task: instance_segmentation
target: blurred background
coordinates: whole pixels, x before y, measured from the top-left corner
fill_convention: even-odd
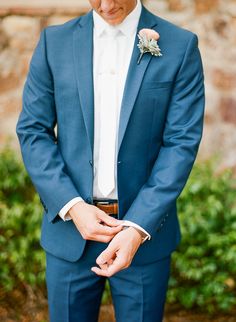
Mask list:
[[[205,127],[198,159],[188,184],[179,201],[179,209],[183,238],[181,246],[174,256],[168,298],[166,321],[179,322],[196,321],[236,321],[236,209],[235,205],[236,147],[236,0],[147,0],[143,3],[154,13],[197,34],[205,72],[206,100]],[[30,58],[38,40],[41,29],[49,25],[60,24],[87,12],[90,8],[88,0],[0,0],[0,321],[47,321],[46,296],[44,281],[44,255],[38,245],[42,209],[38,198],[22,164],[18,142],[15,132],[16,122],[20,112],[22,91],[28,69]],[[101,311],[101,322],[114,321],[109,290],[107,286]]]

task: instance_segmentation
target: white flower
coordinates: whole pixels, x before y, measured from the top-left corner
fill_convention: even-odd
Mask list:
[[[139,41],[138,45],[137,45],[140,50],[140,55],[137,64],[139,64],[141,60],[143,55],[146,53],[150,53],[151,55],[158,56],[162,56],[161,50],[157,43],[157,41],[160,37],[159,33],[154,30],[150,29],[143,29],[139,31],[138,35]]]

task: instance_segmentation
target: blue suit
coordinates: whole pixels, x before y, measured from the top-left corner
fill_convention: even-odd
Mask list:
[[[202,134],[204,106],[204,89],[202,64],[198,48],[198,40],[196,35],[178,27],[154,15],[143,7],[138,29],[147,28],[156,30],[160,35],[159,45],[164,56],[156,57],[146,53],[138,65],[137,61],[140,53],[137,46],[138,37],[133,45],[133,51],[122,102],[119,125],[117,175],[119,211],[119,219],[131,220],[141,226],[151,234],[152,238],[140,246],[133,260],[134,265],[149,264],[167,257],[174,251],[180,240],[180,230],[177,217],[176,202],[187,180],[195,160]],[[93,25],[92,12],[83,16],[72,20],[60,26],[52,26],[43,30],[38,44],[33,55],[23,95],[23,108],[17,124],[17,130],[25,166],[39,194],[44,210],[42,227],[41,244],[47,253],[66,261],[75,262],[81,258],[86,243],[72,222],[64,222],[57,213],[68,201],[80,195],[87,203],[92,203],[93,194],[93,138],[94,134],[93,87]],[[54,128],[57,123],[57,134]]]

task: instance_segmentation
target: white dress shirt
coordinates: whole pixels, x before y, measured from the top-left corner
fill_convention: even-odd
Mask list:
[[[99,119],[100,103],[100,97],[101,93],[99,83],[99,72],[105,68],[101,64],[104,48],[108,41],[113,41],[113,39],[107,35],[107,29],[116,29],[116,39],[118,52],[116,56],[116,68],[111,68],[110,73],[115,74],[114,81],[116,82],[117,94],[117,98],[112,107],[117,118],[116,139],[114,143],[116,147],[116,153],[115,164],[117,164],[117,145],[118,139],[119,117],[124,88],[135,40],[137,32],[137,28],[142,8],[140,0],[138,0],[136,6],[132,12],[125,18],[121,24],[113,26],[110,25],[93,10],[94,31],[93,34],[93,69],[94,91],[94,173],[93,198],[99,198],[118,199],[117,188],[117,176],[116,165],[114,168],[115,186],[108,196],[104,196],[100,191],[98,185],[98,179],[97,172],[99,159],[100,125]],[[69,220],[71,219],[68,213],[68,210],[79,201],[84,199],[77,197],[68,202],[60,211],[59,214],[63,220]],[[146,234],[144,241],[151,238],[150,234],[140,226],[130,221],[125,220],[121,221],[123,226],[132,226],[140,230]]]

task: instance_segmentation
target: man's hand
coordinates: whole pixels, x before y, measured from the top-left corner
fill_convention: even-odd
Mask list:
[[[110,216],[96,206],[85,203],[87,202],[80,201],[73,206],[69,211],[69,213],[74,223],[84,239],[89,240],[93,240],[101,242],[109,242],[117,233],[121,231],[123,227],[120,225],[121,221]]]
[[[97,258],[96,263],[101,267],[93,267],[90,269],[98,275],[105,276],[109,277],[121,270],[129,267],[135,254],[139,247],[142,241],[142,236],[134,227],[130,227],[124,230],[123,230],[116,235],[111,241],[108,246]]]

